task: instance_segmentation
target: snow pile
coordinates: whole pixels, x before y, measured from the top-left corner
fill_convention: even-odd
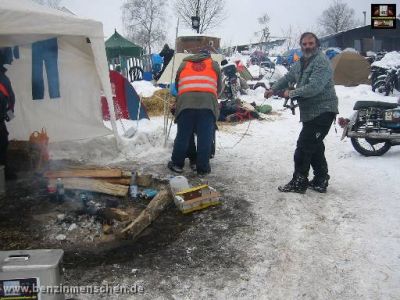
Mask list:
[[[356,49],[352,48],[346,48],[341,52],[348,52],[359,53]]]
[[[248,70],[251,74],[253,78],[257,78],[261,76],[260,75],[264,76],[266,73],[266,71],[264,69],[257,65],[250,65],[248,68]]]
[[[267,78],[270,82],[275,82],[284,76],[288,71],[283,65],[275,65],[275,69],[271,75],[269,77],[267,73],[266,76],[263,78]]]
[[[233,62],[240,61],[244,66],[248,66],[247,65],[250,60],[250,55],[248,55],[241,53],[237,52],[232,55],[233,56],[227,57],[227,59],[229,62]]]
[[[156,87],[149,81],[143,80],[142,80],[140,81],[135,81],[131,83],[138,95],[142,97],[151,97],[154,93],[156,91],[162,88]]]
[[[168,147],[171,147],[173,140],[169,139],[164,149],[164,142],[165,138],[163,126],[163,117],[153,117],[151,120],[143,119],[138,122],[131,120],[117,120],[116,123],[121,142],[119,148],[113,135],[82,141],[71,141],[51,144],[49,148],[52,160],[62,160],[62,159],[78,161],[84,163],[89,163],[101,165],[116,163],[122,161],[139,161],[146,156],[146,162],[156,162],[165,161],[171,153]],[[135,134],[130,139],[123,136],[125,132],[133,127]],[[111,129],[111,122],[105,121],[105,126]],[[174,136],[175,129],[173,129],[170,136]]]
[[[380,61],[376,61],[371,64],[371,66],[374,66],[387,69],[393,67],[400,67],[400,52],[393,51],[386,54],[385,55]]]

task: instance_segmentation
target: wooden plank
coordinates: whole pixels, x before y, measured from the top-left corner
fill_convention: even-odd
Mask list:
[[[207,194],[203,196],[196,198],[188,200],[187,200],[183,203],[188,204],[194,204],[198,202],[200,202],[207,199],[217,199],[221,196],[220,193],[211,191],[210,194]]]
[[[123,170],[122,172],[122,176],[120,177],[127,178],[131,178],[132,176],[132,175],[131,171],[129,171]]]
[[[89,170],[91,169],[85,170],[84,170],[77,169],[73,170],[49,171],[44,174],[44,177],[51,178],[70,178],[74,177],[85,178],[102,178],[107,177],[118,178],[122,177],[122,171],[119,169],[103,169]]]
[[[150,202],[148,205],[141,213],[137,218],[121,231],[119,235],[122,238],[128,238],[133,240],[148,226],[152,223],[171,202],[173,202],[173,197],[169,189],[162,189]]]
[[[96,180],[99,180],[114,184],[126,185],[129,186],[131,181],[131,179],[129,178],[100,178]]]
[[[128,186],[109,183],[105,181],[93,179],[83,178],[63,178],[62,182],[63,182],[65,190],[66,189],[81,190],[85,190],[95,192],[102,193],[115,196],[119,196],[123,197],[127,195],[129,188]],[[56,187],[56,179],[49,179],[49,186]]]
[[[136,181],[138,186],[149,187],[151,186],[153,182],[153,178],[151,174],[150,175],[138,174],[136,178]]]
[[[121,209],[115,208],[104,208],[103,210],[102,208],[100,215],[106,219],[107,220],[116,220],[121,222],[129,220],[130,216],[127,212]]]

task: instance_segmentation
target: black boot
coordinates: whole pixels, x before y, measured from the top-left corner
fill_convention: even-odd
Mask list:
[[[303,175],[299,174],[294,174],[294,175],[291,181],[287,184],[283,186],[279,186],[278,189],[281,192],[291,192],[303,194],[306,192],[308,185],[308,178]]]
[[[314,176],[314,177],[309,183],[309,188],[315,191],[322,193],[326,193],[330,177],[331,176],[327,175],[323,177],[318,177]]]
[[[195,159],[194,161],[192,160],[190,160],[190,167],[192,171],[196,172],[197,171],[197,167]]]

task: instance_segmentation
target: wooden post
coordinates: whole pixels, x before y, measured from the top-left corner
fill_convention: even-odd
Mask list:
[[[128,239],[128,238],[133,240],[147,227],[157,218],[160,214],[173,200],[173,196],[169,189],[164,189],[159,192],[142,212],[139,216],[120,232],[119,236],[122,238]]]

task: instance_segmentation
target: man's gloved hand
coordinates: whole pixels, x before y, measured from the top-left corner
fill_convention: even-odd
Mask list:
[[[289,90],[285,90],[283,93],[283,98],[289,98]]]

